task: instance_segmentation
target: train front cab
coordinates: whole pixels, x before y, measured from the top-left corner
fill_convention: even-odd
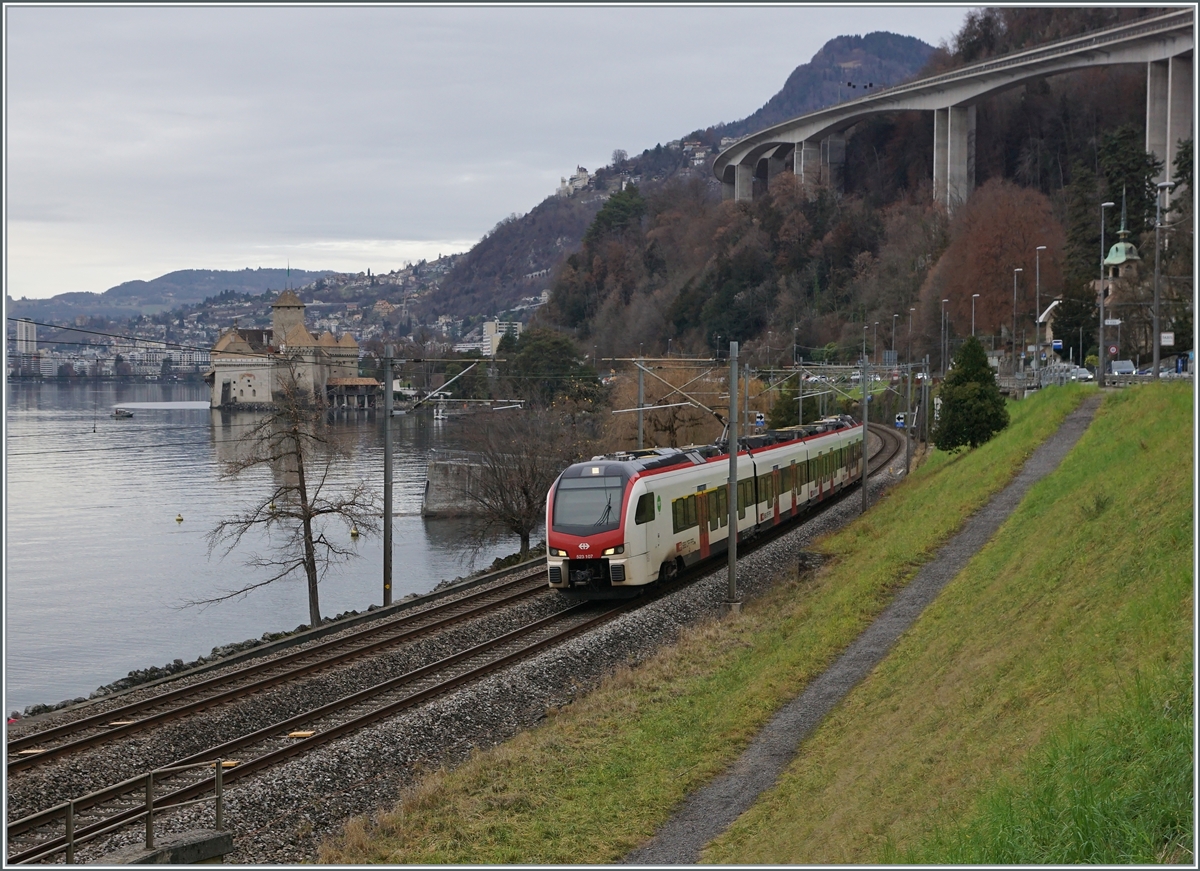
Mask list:
[[[636,595],[641,587],[632,583],[647,555],[647,529],[655,514],[654,495],[644,492],[644,487],[634,487],[627,469],[620,463],[601,460],[573,465],[563,472],[547,498],[547,562],[549,587],[580,594],[589,599],[622,598]],[[634,489],[640,491],[637,497],[632,496]]]

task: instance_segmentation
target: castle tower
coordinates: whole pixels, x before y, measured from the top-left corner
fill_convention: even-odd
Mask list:
[[[290,290],[283,290],[272,305],[272,316],[273,344],[278,345],[283,342],[290,331],[296,326],[304,327],[305,320],[304,311],[307,306]]]

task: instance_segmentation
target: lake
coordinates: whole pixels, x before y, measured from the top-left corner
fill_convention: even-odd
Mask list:
[[[271,486],[269,472],[222,480],[222,462],[251,415],[224,416],[209,409],[205,384],[82,382],[73,384],[8,382],[5,427],[5,711],[81,696],[134,670],[210,654],[212,647],[289,629],[309,621],[303,576],[275,583],[237,599],[205,607],[187,607],[186,602],[211,598],[268,573],[243,565],[255,547],[243,547],[230,556],[208,555],[207,532]],[[471,572],[466,522],[420,518],[427,460],[438,451],[462,448],[462,436],[479,418],[468,415],[435,422],[432,411],[393,417],[393,601],[432,589],[440,581]],[[320,585],[321,610],[325,617],[382,603],[382,539],[358,538],[359,557],[330,571]],[[362,478],[374,485],[382,505],[383,431],[381,418],[354,412],[334,424],[349,435],[353,454],[344,479]],[[475,568],[520,548],[516,537],[483,548],[475,557]],[[131,419],[113,419],[116,405],[134,412]]]

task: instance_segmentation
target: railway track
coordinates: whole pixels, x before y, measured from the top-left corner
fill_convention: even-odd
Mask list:
[[[331,741],[420,704],[605,623],[639,603],[628,601],[600,608],[588,603],[574,606],[410,672],[352,694],[327,705],[281,721],[173,763],[172,768],[208,762],[212,765],[173,773],[154,782],[152,801],[140,793],[141,787],[124,784],[98,790],[73,802],[73,836],[78,840],[122,822],[137,820],[151,803],[156,816],[215,789],[215,764],[223,760],[222,778],[224,785],[311,751]],[[7,823],[8,861],[11,865],[31,861],[66,845],[66,833],[58,834],[63,813],[59,806]]]
[[[637,606],[668,594],[704,572],[689,573],[641,598],[617,603],[575,605],[438,660],[316,708],[257,729],[249,733],[174,761],[169,767],[193,766],[155,779],[149,800],[140,787],[126,783],[103,788],[72,802],[73,836],[76,840],[140,818],[150,804],[156,816],[215,789],[216,762],[223,759],[222,780],[227,784],[311,751],[327,743],[420,704],[594,628]],[[540,594],[549,595],[540,567],[493,588],[268,661],[257,662],[231,672],[9,742],[10,774],[165,723],[370,655]],[[7,855],[9,864],[34,861],[65,845],[64,806],[55,806],[7,823]],[[893,461],[905,445],[901,436],[887,426],[870,425],[883,444],[868,460],[872,474]],[[746,553],[793,527],[789,523],[747,547]],[[848,496],[845,490],[818,511]]]
[[[151,727],[161,725],[362,658],[508,606],[524,599],[547,593],[540,572],[528,572],[497,586],[359,630],[293,653],[259,662],[145,699],[10,740],[7,744],[9,774],[122,738]]]

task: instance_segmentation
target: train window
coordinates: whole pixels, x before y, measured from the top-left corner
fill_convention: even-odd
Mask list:
[[[644,524],[653,521],[655,516],[654,509],[654,493],[646,493],[640,496],[635,511],[635,515],[634,519],[636,524]]]
[[[717,511],[719,522],[719,526],[723,527],[728,525],[728,491],[727,487],[721,487],[716,491],[717,495]]]
[[[785,467],[781,473],[781,492],[789,492],[793,490],[794,471],[794,467]]]
[[[718,504],[718,490],[711,490],[706,493],[707,504],[708,522],[710,531],[715,530],[720,527],[720,516]]]
[[[672,500],[673,531],[677,533],[698,525],[698,516],[695,495]]]
[[[618,476],[560,479],[556,487],[553,520],[554,529],[576,535],[583,535],[612,530],[619,527],[623,496],[626,480]]]

